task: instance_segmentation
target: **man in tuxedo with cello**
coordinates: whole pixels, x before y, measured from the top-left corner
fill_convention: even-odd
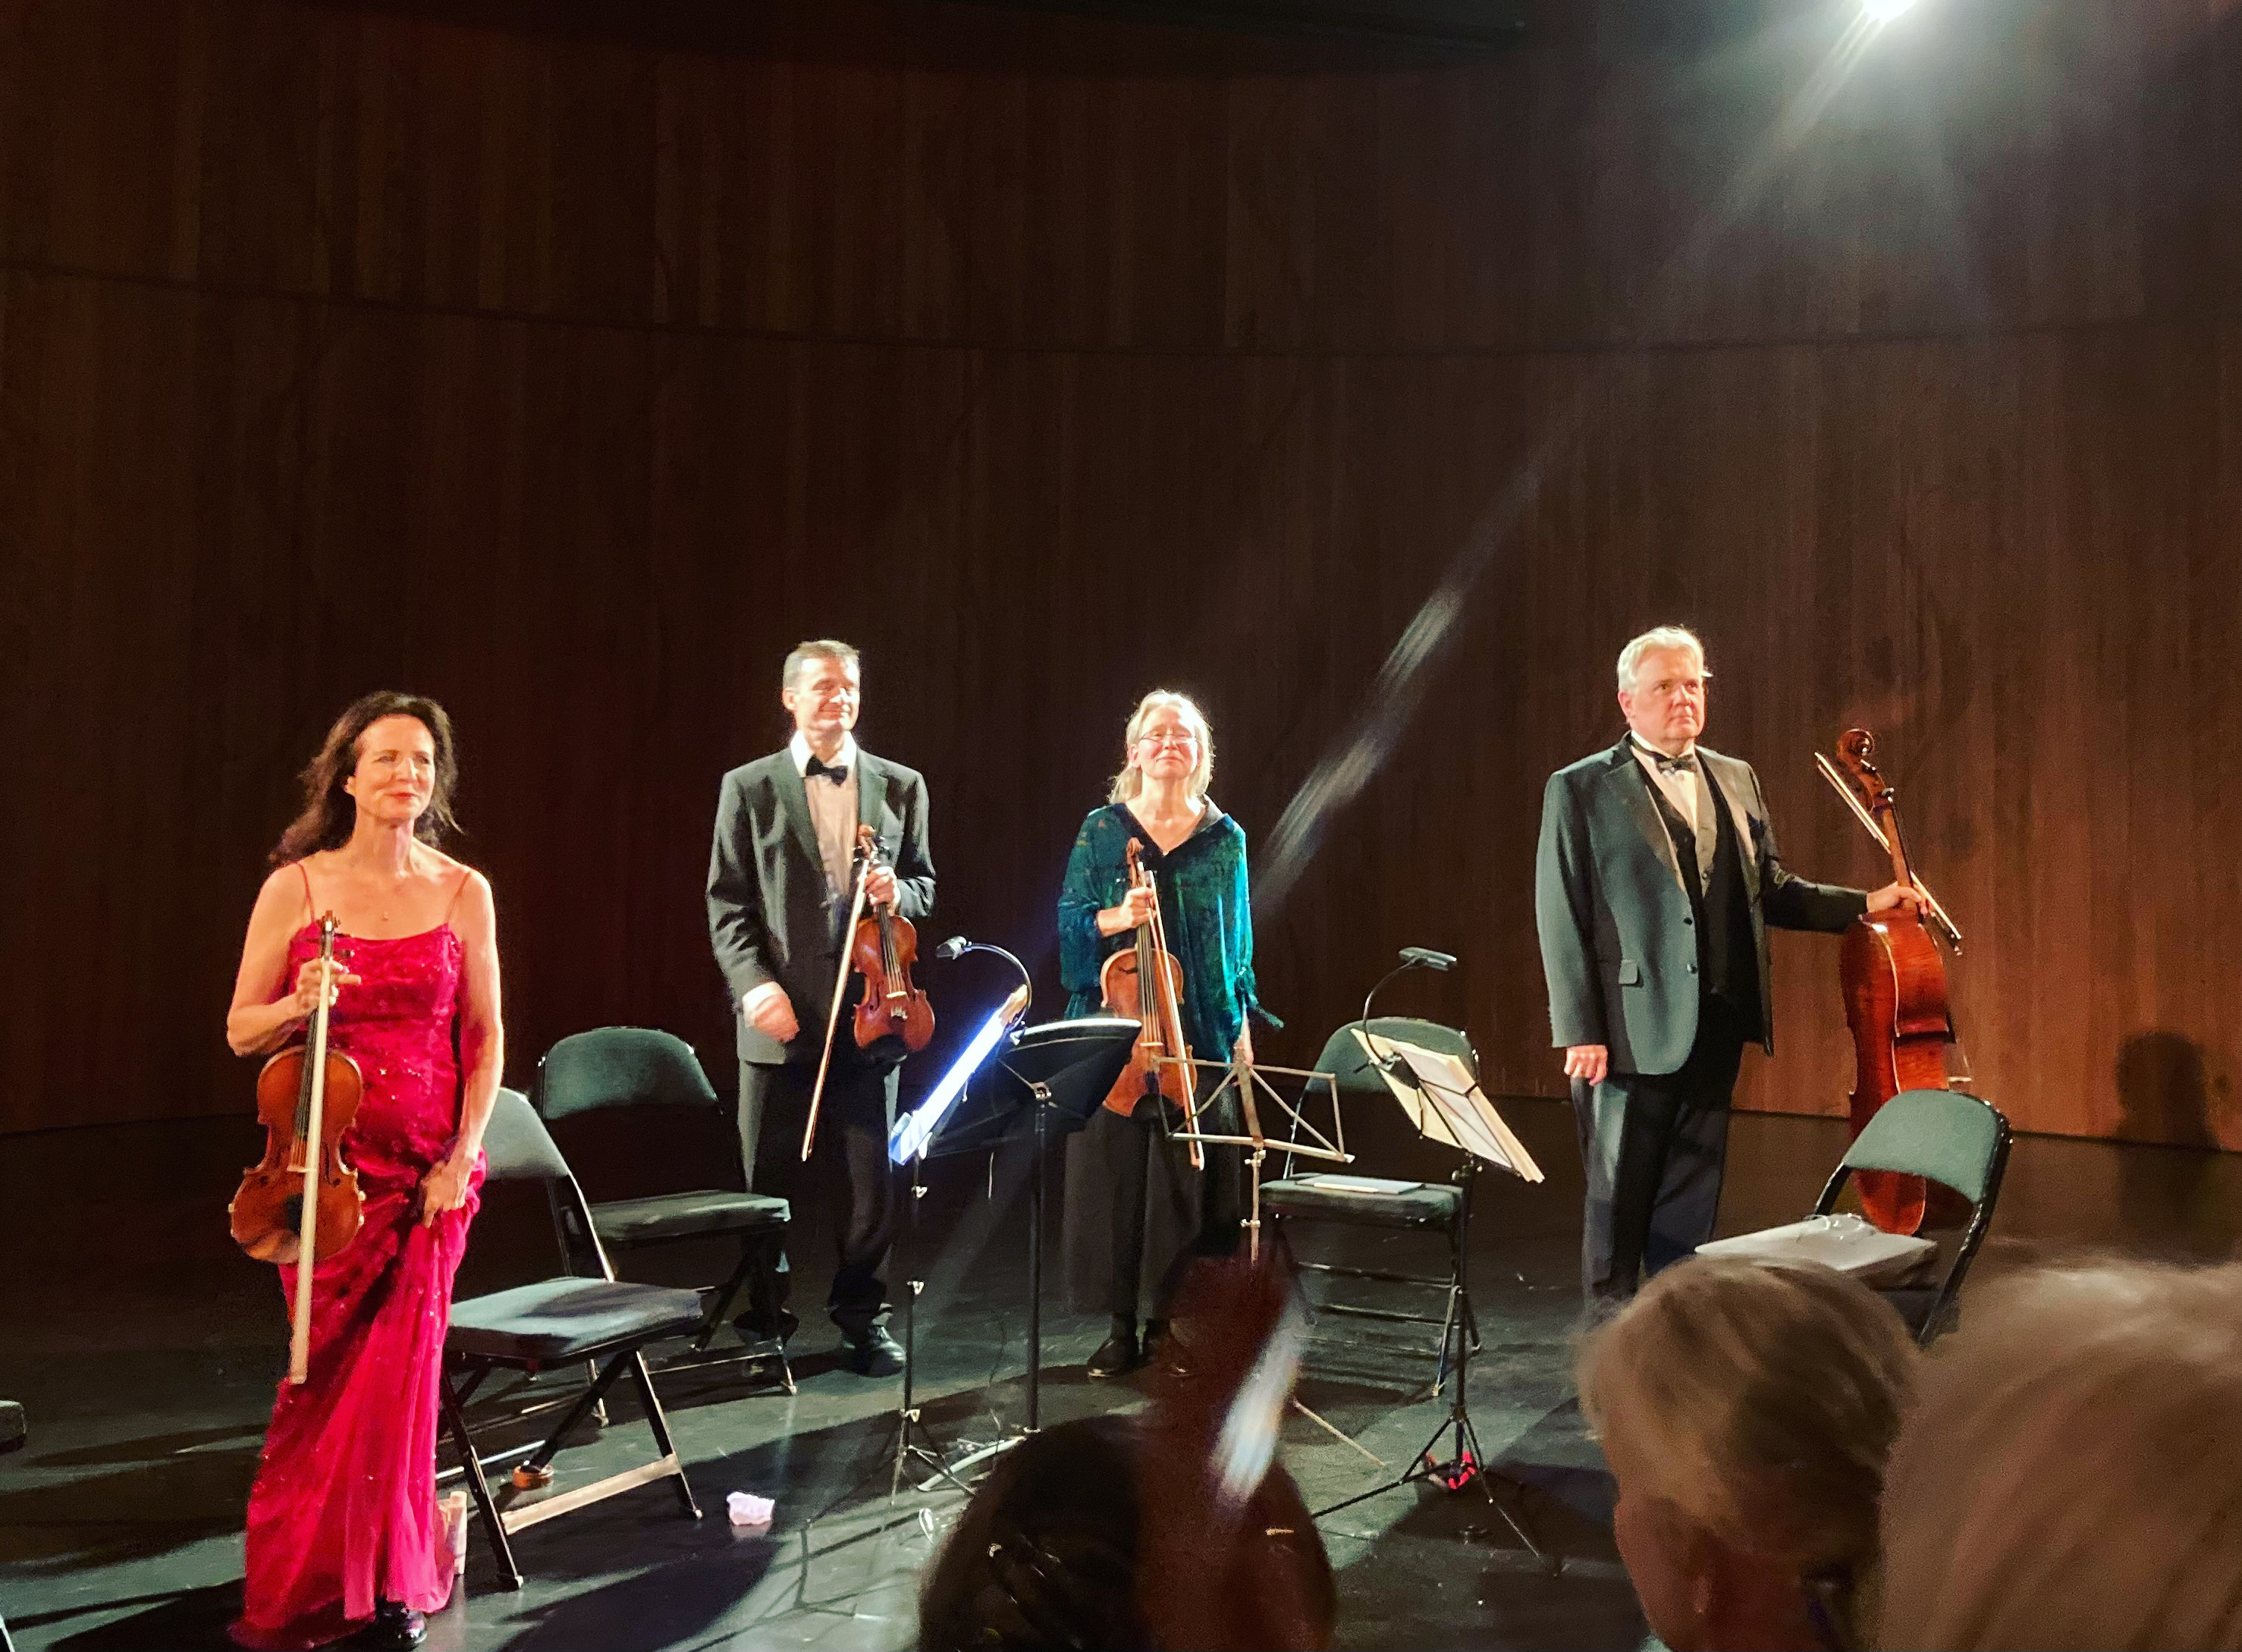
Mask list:
[[[1547,785],[1537,859],[1536,909],[1554,1045],[1564,1050],[1588,1182],[1582,1279],[1590,1310],[1608,1308],[1631,1296],[1641,1280],[1712,1237],[1722,1181],[1730,1100],[1746,1043],[1774,1048],[1768,927],[1842,933],[1860,915],[1915,902],[1914,891],[1894,883],[1872,894],[1799,879],[1781,865],[1760,784],[1749,765],[1697,744],[1705,722],[1708,675],[1701,641],[1681,627],[1661,627],[1631,641],[1619,655],[1617,700],[1628,730],[1616,745],[1554,773]]]
[[[822,640],[802,642],[786,659],[781,698],[795,726],[789,746],[724,776],[716,815],[706,897],[712,944],[737,1012],[740,1141],[750,1188],[775,1192],[808,1183],[795,1172],[821,1059],[855,891],[857,827],[872,827],[879,851],[865,879],[865,907],[886,902],[904,919],[922,919],[933,907],[935,877],[928,850],[928,797],[920,773],[862,750],[852,736],[862,702],[858,653],[843,641]],[[887,1151],[903,1050],[894,1039],[863,1051],[847,1024],[838,1026],[820,1107],[817,1141],[841,1145],[848,1204],[839,1214],[838,1264],[828,1305],[850,1367],[863,1375],[885,1376],[901,1369],[902,1350],[885,1328],[888,1309],[882,1273],[896,1215]],[[740,1325],[748,1335],[788,1334],[795,1320],[781,1302],[755,1302]]]

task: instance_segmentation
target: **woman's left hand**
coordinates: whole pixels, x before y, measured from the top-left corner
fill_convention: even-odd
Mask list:
[[[424,1178],[420,1186],[420,1225],[424,1227],[432,1226],[440,1215],[463,1207],[467,1199],[473,1161],[472,1157],[462,1159],[455,1154],[438,1163]]]

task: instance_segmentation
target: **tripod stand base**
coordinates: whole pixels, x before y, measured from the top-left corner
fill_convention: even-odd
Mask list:
[[[1514,1510],[1512,1502],[1522,1502],[1527,1487],[1521,1481],[1493,1467],[1488,1462],[1467,1411],[1459,1404],[1437,1427],[1406,1470],[1386,1482],[1314,1511],[1311,1517],[1318,1521],[1343,1509],[1413,1484],[1430,1483],[1449,1491],[1463,1491],[1475,1483],[1488,1502],[1547,1575],[1561,1574],[1563,1559],[1545,1552],[1532,1534],[1522,1510]],[[1433,1453],[1450,1430],[1453,1431],[1453,1454],[1444,1462],[1435,1459]],[[1509,1494],[1507,1501],[1495,1491],[1498,1481]]]
[[[916,1407],[897,1413],[897,1435],[889,1494],[890,1501],[900,1494],[909,1462],[931,1472],[916,1486],[923,1493],[945,1482],[962,1494],[970,1494],[971,1488],[957,1473],[971,1458],[953,1465],[935,1442]]]

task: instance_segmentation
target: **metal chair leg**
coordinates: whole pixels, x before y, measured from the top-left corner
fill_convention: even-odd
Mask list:
[[[634,1352],[628,1356],[630,1371],[644,1407],[648,1421],[663,1459],[675,1459],[675,1451],[663,1411],[654,1389],[642,1353]],[[702,1514],[694,1497],[681,1461],[675,1470],[675,1490],[684,1515],[697,1521]]]
[[[619,1355],[609,1360],[604,1370],[595,1369],[594,1380],[534,1453],[515,1472],[534,1477],[547,1468],[552,1459],[567,1442],[568,1437],[587,1416],[596,1409],[603,1412],[605,1393],[621,1373],[623,1360],[635,1356]]]
[[[763,1237],[756,1232],[741,1235],[739,1259],[731,1275],[711,1296],[709,1308],[692,1344],[695,1353],[705,1353],[728,1317],[743,1284],[756,1267],[756,1250]]]
[[[471,1495],[489,1533],[503,1588],[520,1590],[524,1580],[515,1562],[505,1525],[492,1494],[466,1422],[460,1400],[446,1373],[440,1377],[440,1407],[446,1427],[460,1456]]]

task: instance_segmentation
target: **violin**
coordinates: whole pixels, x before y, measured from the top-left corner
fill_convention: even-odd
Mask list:
[[[923,1051],[931,1039],[936,1020],[925,993],[915,986],[910,971],[916,957],[916,928],[883,903],[855,926],[849,954],[850,964],[863,981],[863,995],[854,1012],[854,1036],[859,1048],[869,1048],[883,1038],[898,1037],[909,1052]],[[866,870],[874,863],[876,841],[871,826],[858,826],[858,849]]]
[[[1139,1021],[1141,1029],[1128,1064],[1102,1104],[1120,1117],[1131,1117],[1140,1100],[1162,1096],[1183,1111],[1188,1122],[1196,1119],[1192,1053],[1184,1036],[1179,1005],[1184,984],[1180,964],[1166,947],[1154,875],[1142,865],[1138,840],[1131,837],[1126,846],[1129,888],[1152,888],[1155,897],[1145,920],[1136,926],[1133,944],[1111,954],[1100,970],[1100,989],[1104,1010],[1112,1017]],[[1193,1166],[1199,1166],[1202,1156],[1196,1142],[1191,1148]]]
[[[860,823],[857,832],[856,872],[849,911],[842,932],[849,937],[836,973],[817,1075],[814,1083],[800,1155],[806,1164],[812,1154],[839,1023],[851,974],[862,974],[866,984],[855,1016],[854,1036],[859,1047],[869,1047],[883,1037],[899,1037],[910,1052],[920,1051],[930,1039],[935,1022],[929,1001],[912,982],[908,970],[916,958],[916,930],[910,923],[883,904],[865,917],[867,877],[875,862],[876,840],[871,826]]]
[[[352,1126],[363,1094],[362,1073],[348,1054],[329,1049],[329,994],[322,992],[304,1044],[292,1044],[272,1056],[259,1071],[257,1088],[258,1118],[268,1132],[264,1158],[245,1171],[229,1208],[231,1235],[246,1253],[259,1261],[287,1262],[292,1240],[296,1274],[288,1380],[299,1386],[307,1380],[312,1270],[354,1239],[363,1221],[364,1201],[356,1173],[342,1158],[343,1139]],[[319,962],[323,983],[332,978],[337,921],[331,911],[321,917]]]
[[[1923,904],[1920,912],[1903,907],[1863,915],[1845,931],[1841,948],[1841,981],[1856,1056],[1856,1078],[1849,1101],[1851,1132],[1856,1137],[1883,1105],[1903,1090],[1948,1088],[1947,1048],[1957,1044],[1939,937],[1959,955],[1962,937],[1946,913],[1915,878],[1899,824],[1895,796],[1873,762],[1876,738],[1866,729],[1854,729],[1840,737],[1835,762],[1816,755],[1821,770],[1889,855],[1895,881],[1916,890]],[[1923,1178],[1894,1172],[1863,1171],[1854,1176],[1866,1214],[1885,1232],[1912,1234],[1923,1225],[1928,1185]]]

